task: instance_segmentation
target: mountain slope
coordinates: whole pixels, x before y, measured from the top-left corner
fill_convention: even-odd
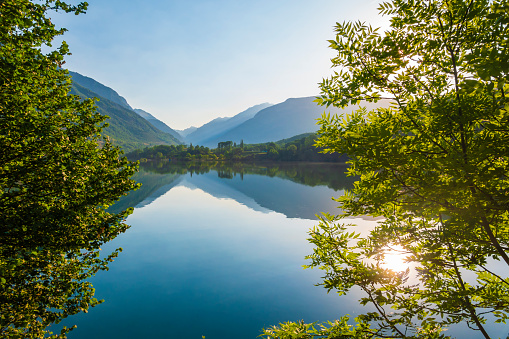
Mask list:
[[[168,126],[163,122],[158,119],[151,114],[141,109],[134,109],[134,112],[138,114],[140,116],[145,119],[155,127],[161,131],[170,134],[179,140],[183,139],[181,135],[179,133]]]
[[[186,136],[185,141],[187,143],[201,144],[201,142],[205,139],[218,134],[217,130],[221,130],[221,126],[230,118],[218,117],[205,124],[198,128],[193,132],[192,132]]]
[[[214,145],[221,141],[231,140],[237,142],[243,139],[245,143],[259,143],[279,140],[300,134],[310,132],[314,132],[318,129],[315,124],[317,119],[323,113],[324,109],[318,106],[313,102],[314,97],[289,99],[282,103],[271,106],[259,111],[254,117],[231,129],[206,140],[205,146]]]
[[[128,109],[133,110],[131,106],[127,103],[126,99],[121,96],[114,90],[104,85],[89,77],[87,77],[75,72],[69,71],[69,74],[72,78],[73,83],[76,83],[83,87],[88,89],[96,94],[101,97],[109,100],[123,107]]]
[[[69,75],[71,75],[73,83],[77,84],[87,89],[101,97],[119,105],[138,114],[159,130],[165,133],[168,133],[174,137],[180,144],[180,139],[183,139],[180,134],[172,129],[163,122],[144,110],[138,109],[133,109],[128,103],[126,99],[121,96],[115,91],[91,78],[69,70]]]
[[[252,118],[261,110],[271,106],[269,103],[263,103],[249,108],[246,110],[230,118],[217,118],[202,126],[186,136],[185,139],[186,143],[190,143],[202,145],[207,142],[207,140],[216,138],[218,136],[225,133]]]
[[[188,135],[193,132],[197,130],[197,127],[191,126],[183,130],[176,130],[180,135],[181,137],[185,139],[187,135]]]
[[[320,128],[316,125],[317,119],[321,117],[324,112],[331,112],[331,114],[342,114],[345,112],[350,112],[357,107],[348,107],[342,110],[334,107],[326,108],[322,106],[318,106],[314,101],[316,97],[306,97],[302,98],[291,98],[282,103],[271,106],[260,111],[251,119],[226,132],[207,140],[204,144],[206,146],[217,145],[218,142],[231,140],[238,143],[241,139],[246,143],[261,143],[274,141],[292,137],[304,133],[315,132]],[[386,102],[376,104],[364,103],[369,108],[379,107],[381,106],[385,107],[389,104]]]
[[[109,126],[103,130],[102,134],[108,136],[114,145],[120,146],[126,153],[134,149],[163,144],[175,145],[181,143],[176,138],[169,134],[160,131],[132,110],[101,96],[97,93],[74,82],[71,89],[71,94],[78,95],[83,98],[100,98],[96,103],[97,109],[100,114],[110,116],[107,122]]]

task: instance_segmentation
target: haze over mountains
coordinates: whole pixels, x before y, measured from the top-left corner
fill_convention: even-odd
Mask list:
[[[264,103],[251,107],[244,111],[230,118],[217,118],[207,123],[185,136],[184,140],[188,143],[197,144],[210,147],[211,146],[217,146],[218,141],[226,141],[231,139],[222,139],[222,136],[243,123],[251,119],[260,111],[272,105],[268,103]],[[240,141],[240,140],[235,140],[235,142]]]
[[[211,147],[221,141],[230,140],[237,142],[241,140],[249,144],[276,141],[304,133],[315,132],[319,129],[315,121],[324,113],[324,108],[314,103],[315,97],[307,97],[305,98],[291,98],[282,103],[267,107],[261,110],[250,119],[220,134],[212,136],[203,142],[205,146]]]
[[[216,148],[218,143],[224,141],[243,142],[249,144],[277,141],[303,134],[316,132],[319,128],[316,124],[318,119],[325,112],[333,114],[341,114],[352,111],[356,107],[348,107],[344,109],[340,109],[333,107],[325,108],[314,103],[315,97],[306,97],[302,98],[291,98],[277,105],[265,104],[254,106],[242,112],[231,118],[217,118],[182,137],[187,144],[200,145]],[[388,107],[388,102],[380,102],[376,103],[362,103],[370,109],[378,107]]]
[[[198,127],[192,126],[189,127],[183,130],[175,130],[184,138],[188,135],[198,129],[196,128]]]
[[[273,105],[268,103],[260,104],[249,108],[233,117],[217,118],[197,128],[193,127],[180,131],[176,131],[143,109],[133,109],[124,98],[112,89],[99,83],[93,79],[74,72],[69,72],[73,81],[72,93],[87,98],[97,97],[101,100],[97,104],[98,110],[101,114],[109,116],[109,127],[103,131],[116,145],[120,146],[127,152],[137,148],[141,148],[161,144],[177,144],[184,143],[215,148],[219,142],[228,141],[250,143],[263,143],[281,140],[305,133],[316,132],[318,128],[316,121],[325,111],[334,114],[340,114],[353,109],[348,107],[342,110],[333,107],[325,109],[314,102],[315,97],[291,98],[281,103]],[[369,109],[379,106],[387,106],[387,103],[380,104],[367,104]]]

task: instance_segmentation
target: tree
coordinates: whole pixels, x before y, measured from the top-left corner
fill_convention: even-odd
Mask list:
[[[360,109],[343,118],[327,115],[320,120],[320,137],[316,144],[327,152],[347,153],[351,159],[349,173],[360,177],[353,190],[339,199],[346,216],[367,215],[384,217],[365,239],[337,217],[324,214],[320,223],[311,233],[311,242],[316,245],[310,265],[325,270],[324,287],[342,294],[357,285],[367,293],[362,304],[371,303],[377,311],[357,317],[357,327],[348,326],[346,317],[317,329],[305,323],[290,323],[264,330],[267,338],[351,337],[437,338],[445,335],[440,332],[450,324],[465,322],[485,338],[491,338],[486,321],[506,322],[509,311],[509,281],[507,273],[509,242],[509,107],[506,94],[509,89],[509,5],[507,0],[395,0],[380,4],[379,13],[391,16],[390,29],[382,34],[361,22],[336,24],[336,39],[329,41],[338,55],[331,62],[341,70],[321,83],[322,94],[317,100],[321,105],[342,107],[362,101],[392,100],[392,108],[369,111]],[[401,272],[385,268],[381,263],[391,249],[404,255],[411,268]]]
[[[51,46],[52,40],[66,30],[54,27],[48,15],[51,10],[79,14],[87,10],[86,2],[73,6],[57,0],[32,1],[26,0],[2,0],[0,6],[0,337],[5,338],[40,338],[49,336],[48,326],[99,303],[94,297],[94,289],[86,279],[102,269],[118,254],[119,250],[105,256],[99,257],[100,246],[129,228],[124,221],[130,210],[117,214],[108,213],[107,208],[120,196],[137,186],[130,178],[136,170],[107,139],[102,139],[99,134],[106,118],[97,113],[92,100],[84,100],[69,94],[71,82],[66,70],[60,68],[69,49],[65,43],[48,53],[42,53],[41,46]],[[59,334],[50,337],[64,337],[70,329],[64,327]]]
[[[274,160],[278,159],[279,155],[279,152],[274,148],[269,148],[267,155],[269,159]]]
[[[296,155],[298,150],[297,146],[294,144],[289,144],[286,149],[288,152],[289,158],[291,159],[295,158]]]

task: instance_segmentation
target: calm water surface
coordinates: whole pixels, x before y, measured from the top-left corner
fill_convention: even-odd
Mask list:
[[[105,299],[104,303],[84,314],[69,319],[78,325],[69,338],[187,338],[228,339],[257,338],[262,328],[285,321],[303,319],[308,322],[333,319],[345,313],[356,314],[356,296],[346,298],[326,293],[325,289],[313,285],[321,280],[319,270],[303,270],[302,265],[306,263],[304,256],[312,252],[312,247],[307,241],[309,229],[317,223],[315,215],[321,211],[337,212],[337,203],[330,198],[340,195],[352,182],[343,176],[344,167],[334,165],[262,166],[208,168],[150,164],[137,175],[144,187],[119,203],[119,209],[132,204],[137,206],[127,222],[132,226],[129,231],[103,247],[104,253],[121,246],[125,251],[111,264],[109,272],[101,272],[92,279],[97,299]]]
[[[356,304],[360,294],[353,293],[340,297],[314,285],[320,281],[321,271],[301,268],[306,263],[304,256],[313,252],[306,232],[317,223],[315,215],[321,211],[337,213],[337,203],[330,198],[340,196],[352,183],[352,179],[345,178],[343,166],[324,164],[302,165],[215,167],[209,164],[200,166],[161,164],[146,164],[136,178],[143,183],[143,187],[118,203],[115,208],[122,209],[128,206],[136,206],[134,213],[128,219],[131,229],[104,247],[105,254],[121,246],[125,251],[111,264],[109,272],[101,272],[92,279],[97,299],[105,299],[104,303],[84,314],[71,318],[69,324],[77,324],[78,328],[71,333],[69,339],[94,338],[156,338],[185,339],[189,338],[226,339],[257,338],[262,328],[286,321],[303,319],[307,322],[333,320],[345,314],[355,315],[365,310]],[[370,227],[373,222],[357,219],[364,227]]]

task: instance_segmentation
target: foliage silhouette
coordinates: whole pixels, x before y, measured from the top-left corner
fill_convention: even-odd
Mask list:
[[[322,328],[300,323],[289,323],[264,330],[264,338],[387,338],[433,338],[446,337],[443,330],[452,324],[463,322],[486,338],[490,338],[488,322],[506,322],[509,311],[509,282],[507,275],[509,240],[509,146],[507,84],[509,68],[509,4],[506,0],[431,1],[395,0],[380,4],[380,14],[392,16],[390,29],[383,34],[361,22],[336,24],[336,39],[329,41],[338,55],[331,61],[339,71],[321,83],[322,94],[317,100],[320,104],[341,107],[364,100],[371,101],[387,98],[393,101],[393,107],[368,112],[361,109],[344,118],[329,115],[321,118],[318,144],[327,152],[346,153],[350,158],[349,174],[361,177],[353,189],[340,199],[345,216],[366,215],[385,217],[365,238],[337,217],[324,215],[319,225],[311,231],[311,242],[317,246],[310,258],[310,266],[324,269],[323,287],[344,294],[356,285],[367,293],[360,303],[374,305],[376,312],[363,314],[356,319],[357,327],[349,326],[345,317]],[[402,254],[410,266],[405,272],[388,269],[383,264],[391,249]]]
[[[51,46],[53,39],[64,33],[65,29],[56,29],[48,16],[48,12],[57,11],[79,14],[86,10],[87,4],[69,5],[61,1],[3,0],[0,4],[0,277],[0,337],[5,338],[65,338],[70,329],[63,326],[59,334],[52,335],[48,327],[71,315],[85,311],[101,302],[94,298],[94,288],[85,280],[100,270],[107,270],[107,265],[120,251],[99,257],[100,246],[128,228],[124,221],[130,209],[112,214],[107,212],[106,208],[137,185],[129,178],[136,170],[107,139],[102,139],[99,134],[106,118],[97,113],[92,100],[84,100],[69,94],[71,83],[66,71],[61,68],[68,51],[66,43],[46,54],[41,51],[42,46]]]

